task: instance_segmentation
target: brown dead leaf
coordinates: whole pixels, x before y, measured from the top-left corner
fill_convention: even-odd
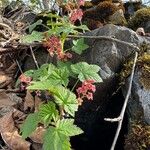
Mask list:
[[[1,135],[4,141],[7,145],[10,148],[14,150],[30,150],[30,146],[32,144],[26,141],[20,136],[16,127],[15,126],[14,120],[12,116],[13,116],[13,111],[9,113],[0,119],[0,129]]]
[[[34,108],[34,99],[29,90],[27,90],[27,92],[24,103],[24,111],[30,110],[31,112]]]
[[[0,92],[0,108],[7,107],[8,106],[12,106],[12,107],[16,105],[17,103],[16,102],[11,100],[7,95],[5,92]]]
[[[43,138],[44,132],[47,130],[42,127],[37,127],[37,129],[31,134],[30,138],[33,142],[41,144],[43,143]]]
[[[12,78],[6,75],[2,72],[0,72],[0,88],[3,88],[7,86],[12,82]]]
[[[35,97],[35,101],[34,99],[35,103],[35,111],[36,113],[39,109],[39,107],[43,102],[40,97],[36,96]]]

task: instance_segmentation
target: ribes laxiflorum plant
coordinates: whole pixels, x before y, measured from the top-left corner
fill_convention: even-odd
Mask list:
[[[30,70],[26,72],[20,76],[20,81],[26,84],[28,90],[37,91],[43,91],[48,92],[51,98],[46,100],[44,104],[40,104],[38,112],[33,113],[29,114],[21,128],[21,133],[23,138],[26,138],[30,136],[39,125],[45,128],[45,131],[43,139],[43,150],[71,150],[70,137],[83,133],[81,129],[74,124],[74,120],[75,112],[78,111],[78,107],[82,104],[83,100],[93,100],[93,93],[95,92],[96,88],[94,84],[102,81],[98,73],[100,68],[96,65],[92,65],[85,62],[80,62],[73,64],[68,61],[72,56],[71,51],[80,54],[89,46],[85,44],[83,38],[75,40],[73,40],[73,44],[72,48],[65,50],[64,48],[64,44],[69,34],[76,34],[78,33],[77,29],[88,29],[84,26],[76,26],[72,24],[72,20],[74,21],[73,22],[77,19],[80,19],[81,16],[78,18],[77,11],[73,10],[77,16],[72,16],[74,14],[71,14],[72,18],[71,20],[66,17],[62,18],[55,15],[51,16],[56,18],[56,22],[49,21],[47,25],[51,28],[47,32],[41,33],[34,31],[29,35],[22,38],[22,41],[26,43],[30,43],[34,41],[43,41],[44,47],[46,47],[51,57],[56,56],[57,60],[57,65],[51,64],[45,64],[41,66],[38,70]],[[70,79],[76,80],[76,81],[73,87]]]

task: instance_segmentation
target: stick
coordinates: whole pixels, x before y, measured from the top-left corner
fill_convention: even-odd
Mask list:
[[[107,40],[114,41],[118,43],[127,45],[136,49],[139,51],[140,51],[139,47],[133,44],[128,42],[122,41],[113,37],[105,36],[91,36],[77,35],[69,35],[66,37],[73,38],[81,38],[94,39],[103,40]]]
[[[137,51],[140,51],[139,47],[133,44],[128,42],[122,41],[113,37],[105,36],[93,36],[79,35],[68,35],[67,38],[84,38],[89,39],[104,40],[108,40],[116,42],[122,44],[128,45],[130,47],[137,49]],[[20,47],[21,45],[24,46],[33,46],[31,47],[37,46],[41,46],[42,44],[42,42],[33,42],[35,43],[27,44],[20,43]]]
[[[0,89],[0,92],[12,93],[16,93],[20,92],[20,89],[18,88],[16,89]]]
[[[137,59],[138,55],[138,54],[139,53],[135,52],[134,64],[133,65],[131,75],[128,89],[124,103],[124,104],[123,106],[120,114],[119,117],[111,119],[110,118],[106,118],[104,119],[105,121],[116,122],[117,120],[118,124],[118,125],[116,133],[111,147],[111,150],[114,150],[118,137],[121,129],[124,116],[126,108],[128,101],[131,91],[133,78],[136,64]]]
[[[30,47],[31,53],[35,64],[37,68],[38,70],[39,68],[39,66],[34,54],[32,47],[31,45]]]

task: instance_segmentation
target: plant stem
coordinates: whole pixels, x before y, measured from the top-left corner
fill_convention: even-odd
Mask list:
[[[71,90],[72,93],[78,83],[79,81],[79,79],[78,79]]]

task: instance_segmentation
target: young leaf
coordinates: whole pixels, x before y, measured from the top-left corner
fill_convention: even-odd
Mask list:
[[[88,31],[89,31],[88,27],[86,25],[83,25],[79,26],[74,26],[75,29],[81,29],[85,31],[85,30]]]
[[[78,76],[78,77],[80,80],[81,81],[89,80],[90,79],[95,81],[96,82],[102,82],[102,80],[98,73],[98,72],[100,68],[99,66],[95,65],[89,65],[88,63],[84,62],[81,62],[71,65],[72,72],[79,75]]]
[[[35,31],[33,31],[32,34],[23,36],[21,38],[21,42],[24,43],[30,43],[28,44],[35,42],[36,41],[37,42],[42,41],[44,37],[43,33]]]
[[[80,55],[81,53],[82,55],[82,52],[88,48],[90,47],[88,45],[84,43],[84,38],[81,38],[77,40],[73,40],[74,47],[73,45],[72,50],[73,51]]]
[[[74,119],[64,119],[60,121],[59,126],[60,127],[58,127],[61,133],[66,135],[67,136],[73,136],[78,135],[83,133],[83,132],[80,128],[75,125],[74,124]]]
[[[69,90],[64,87],[60,86],[58,86],[54,89],[56,90],[54,94],[54,98],[55,98],[57,104],[61,106],[63,106],[64,110],[72,116],[76,115],[75,114],[75,110],[76,112],[78,108],[77,98],[76,100],[76,95]]]
[[[58,68],[66,68],[70,76],[75,78],[76,76],[75,75],[71,70],[71,64],[73,64],[69,61],[65,62],[61,61],[57,61],[57,64]]]
[[[21,130],[22,136],[24,139],[30,136],[32,133],[36,128],[39,122],[39,117],[38,113],[32,113],[34,114],[29,114],[25,121],[21,127],[20,132]]]
[[[70,140],[69,137],[63,134],[55,127],[50,126],[47,130],[44,136],[44,140],[43,147],[44,150],[71,150],[71,146],[69,140]]]
[[[29,33],[31,33],[35,28],[37,26],[42,24],[42,20],[40,19],[38,20],[34,23],[29,26]]]
[[[53,79],[54,81],[65,86],[67,86],[69,81],[68,77],[69,79],[69,73],[67,69],[68,68],[60,68],[62,69],[57,69],[53,71],[49,78]]]
[[[49,90],[54,88],[54,86],[56,86],[60,83],[58,83],[52,79],[47,79],[49,80],[42,81],[32,82],[32,84],[31,85],[27,87],[27,89],[36,90]]]
[[[46,126],[48,126],[48,125],[51,121],[53,118],[55,121],[55,118],[58,114],[58,112],[54,103],[52,102],[50,102],[46,104],[42,104],[39,108],[39,116]]]

